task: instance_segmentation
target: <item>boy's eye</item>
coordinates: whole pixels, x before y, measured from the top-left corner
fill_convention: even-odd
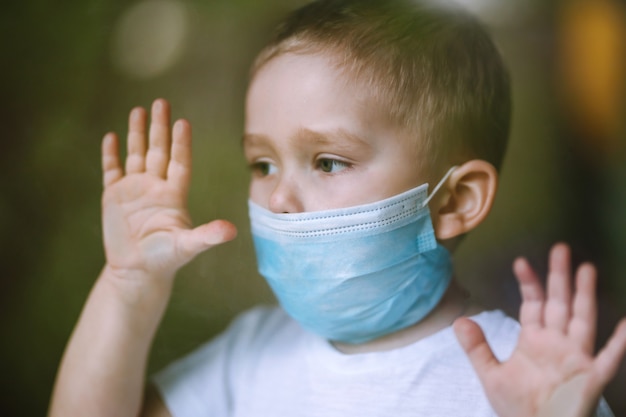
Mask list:
[[[264,177],[274,173],[278,170],[274,164],[268,162],[260,161],[262,162],[257,162],[253,164],[252,165],[252,170],[257,174]]]
[[[322,158],[317,161],[317,168],[326,173],[333,173],[341,171],[349,167],[351,165],[339,160],[324,158]]]

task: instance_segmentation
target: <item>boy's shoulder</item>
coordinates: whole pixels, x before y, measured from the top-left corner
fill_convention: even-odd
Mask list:
[[[232,399],[237,407],[258,406],[262,409],[281,409],[274,415],[292,415],[302,404],[320,397],[346,402],[356,392],[366,392],[375,389],[378,394],[366,400],[360,397],[359,415],[382,415],[400,402],[407,413],[398,412],[394,415],[415,415],[416,410],[430,416],[445,400],[432,405],[432,395],[445,396],[460,395],[464,398],[474,398],[475,416],[489,415],[489,406],[466,358],[456,340],[451,328],[447,328],[429,337],[404,348],[389,351],[351,355],[343,354],[322,338],[304,330],[279,307],[263,306],[251,309],[239,315],[222,335],[190,355],[172,364],[153,379],[169,407],[183,415],[190,408],[207,411],[206,415],[217,415],[230,409]],[[519,327],[516,321],[497,311],[489,311],[473,316],[494,344],[494,350],[504,356],[509,354],[516,341]],[[337,402],[328,400],[322,405],[317,404],[308,415],[332,415],[331,410]],[[210,392],[225,401],[205,402]],[[316,387],[315,396],[306,389],[309,383]],[[380,391],[381,381],[385,381],[386,388]],[[325,413],[319,414],[312,412],[318,408]],[[289,400],[285,401],[285,392],[289,392]]]

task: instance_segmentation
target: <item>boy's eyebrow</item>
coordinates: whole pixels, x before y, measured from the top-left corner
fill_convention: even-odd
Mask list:
[[[268,139],[269,138],[265,135],[259,134],[255,134],[245,133],[245,131],[242,137],[241,144],[245,146],[246,142],[247,143],[253,144],[258,141],[263,141]]]
[[[315,131],[304,128],[300,128],[294,137],[290,138],[291,141],[300,142],[306,142],[310,144],[321,145],[342,145],[342,142],[347,142],[346,146],[363,146],[372,147],[368,142],[357,135],[340,128],[335,130],[323,131]],[[262,134],[244,133],[242,137],[242,145],[248,144],[253,145],[257,142],[269,141],[269,137]],[[337,141],[338,138],[342,141]]]
[[[301,128],[294,139],[298,141],[303,141],[318,145],[328,145],[341,146],[345,144],[347,146],[365,146],[370,147],[371,145],[366,141],[357,135],[341,128],[327,131],[315,131],[305,128]]]

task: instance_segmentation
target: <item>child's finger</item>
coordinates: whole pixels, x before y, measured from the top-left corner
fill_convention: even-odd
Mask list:
[[[616,328],[613,334],[603,349],[599,353],[596,358],[594,365],[595,374],[598,378],[598,381],[603,387],[606,386],[615,375],[626,352],[626,319],[622,319]]]
[[[216,220],[209,223],[190,230],[181,230],[178,239],[178,250],[186,257],[188,261],[200,253],[212,247],[229,241],[235,238],[237,234],[237,228],[231,223],[224,220]]]
[[[169,105],[167,101],[163,99],[156,99],[153,104],[151,114],[151,121],[149,135],[149,146],[146,159],[146,171],[151,174],[164,178],[166,173],[169,160],[170,146],[170,125],[169,127],[170,114]]]
[[[456,336],[458,340],[473,366],[479,378],[484,386],[490,371],[496,368],[499,364],[499,362],[493,353],[485,338],[484,333],[478,325],[470,319],[462,317],[456,320],[453,325]]]
[[[178,120],[175,124],[173,130],[173,139],[172,143],[171,156],[168,167],[167,175],[168,181],[173,182],[182,193],[186,195],[190,181],[192,157],[191,148],[191,125],[185,120]]]
[[[103,185],[106,187],[119,180],[123,175],[122,169],[120,164],[119,151],[119,146],[117,136],[113,133],[109,133],[104,136],[102,143],[102,158],[103,180]]]
[[[129,118],[129,129],[127,139],[127,149],[128,149],[125,168],[127,174],[139,173],[144,172],[145,168],[146,148],[146,140],[145,136],[147,115],[143,108],[138,107],[133,109],[130,113]]]
[[[547,300],[545,306],[544,320],[545,326],[562,332],[566,331],[570,319],[571,307],[570,308],[571,299],[570,278],[571,280],[570,251],[567,245],[561,243],[555,245],[552,249],[550,255],[548,280],[547,285]]]
[[[545,297],[543,289],[538,277],[533,269],[525,258],[517,258],[513,265],[513,271],[517,278],[522,298],[522,303],[520,307],[520,322],[522,326],[543,326],[543,317],[544,301]]]
[[[578,342],[581,347],[589,354],[593,354],[594,343],[596,335],[597,307],[595,292],[596,284],[596,270],[594,266],[588,263],[580,266],[577,271],[576,278],[576,291],[573,303],[572,317],[569,326],[568,333],[572,339]]]

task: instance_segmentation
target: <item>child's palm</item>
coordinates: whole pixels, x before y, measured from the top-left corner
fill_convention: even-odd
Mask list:
[[[112,267],[130,269],[144,268],[150,269],[173,263],[176,253],[176,233],[181,230],[188,229],[190,225],[187,214],[181,203],[179,193],[164,181],[149,174],[144,173],[129,175],[106,189],[103,198],[103,213],[104,237],[107,260]]]
[[[138,271],[152,276],[161,275],[172,276],[175,271],[203,250],[233,238],[236,232],[233,225],[224,221],[217,221],[192,229],[186,206],[186,201],[191,169],[191,135],[189,125],[181,120],[175,125],[171,142],[169,127],[169,110],[166,101],[158,100],[154,104],[149,135],[149,146],[146,152],[146,114],[141,108],[133,110],[130,117],[128,141],[128,155],[124,175],[119,159],[117,138],[111,134],[106,136],[103,145],[103,168],[104,172],[103,217],[104,241],[108,267],[122,271]]]
[[[576,294],[572,297],[569,281],[571,276],[569,249],[563,245],[556,245],[551,254],[547,299],[535,273],[524,258],[515,263],[515,271],[519,281],[523,300],[520,313],[521,330],[517,346],[509,359],[501,363],[495,358],[479,327],[469,319],[459,319],[455,325],[457,336],[476,370],[491,404],[500,417],[545,417],[552,416],[575,417],[587,417],[592,415],[593,409],[603,390],[615,374],[626,349],[626,320],[622,321],[604,349],[595,357],[593,352],[596,326],[595,269],[589,264],[579,267],[576,276]]]
[[[580,349],[567,338],[548,329],[541,329],[526,329],[520,335],[517,348],[509,359],[490,370],[486,370],[482,378],[486,392],[495,410],[502,416],[569,416],[586,417],[590,415],[593,402],[583,400],[587,398],[598,398],[602,389],[597,383],[592,355]]]

